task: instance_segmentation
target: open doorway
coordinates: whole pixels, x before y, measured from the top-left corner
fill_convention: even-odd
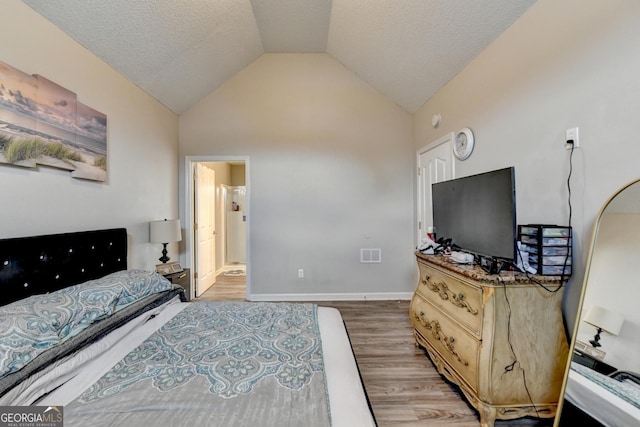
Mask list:
[[[225,238],[222,246],[225,251],[223,256],[224,262],[224,273],[230,275],[246,273],[246,220],[247,216],[246,207],[246,187],[242,181],[241,185],[223,185],[222,189],[223,197],[223,218],[222,225],[224,229]],[[244,164],[239,166],[244,168]]]
[[[192,286],[196,298],[215,299],[246,299],[249,292],[249,255],[248,234],[249,210],[248,158],[210,157],[188,158],[185,165],[188,173],[186,193],[188,199],[186,205],[186,217],[190,219],[186,224],[187,244],[192,255],[187,257],[188,263],[194,272]],[[203,175],[213,175],[212,179],[203,179]],[[211,281],[210,270],[215,277]],[[212,241],[208,246],[206,240]]]

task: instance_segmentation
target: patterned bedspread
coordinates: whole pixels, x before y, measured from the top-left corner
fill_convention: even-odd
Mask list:
[[[572,369],[588,379],[604,388],[638,408],[640,408],[640,386],[632,381],[619,381],[609,376],[606,376],[575,362],[571,362],[571,369]]]
[[[251,426],[327,426],[331,425],[316,306],[308,304],[220,302],[194,302],[174,317],[113,367],[96,383],[65,408],[65,425],[132,425]]]

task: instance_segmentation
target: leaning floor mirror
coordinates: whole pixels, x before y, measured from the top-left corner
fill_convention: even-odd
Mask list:
[[[640,426],[640,179],[623,186],[605,203],[596,219],[577,319],[572,342],[573,350],[563,389],[565,396],[553,426]]]

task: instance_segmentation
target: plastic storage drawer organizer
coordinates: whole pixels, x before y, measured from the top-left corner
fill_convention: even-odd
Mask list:
[[[518,238],[523,246],[521,251],[527,251],[529,255],[529,264],[536,270],[538,275],[570,276],[572,272],[572,232],[571,227],[552,225],[518,225]]]

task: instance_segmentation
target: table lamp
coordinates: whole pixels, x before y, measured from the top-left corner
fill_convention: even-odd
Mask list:
[[[167,263],[170,259],[167,255],[167,243],[177,242],[182,240],[181,231],[179,220],[166,220],[150,222],[150,243],[162,243],[163,247],[162,256],[158,259],[163,263]]]
[[[602,331],[606,332],[613,335],[618,335],[621,328],[624,322],[624,318],[619,314],[602,307],[595,305],[591,305],[588,310],[583,320],[587,323],[597,328],[597,332],[593,340],[589,341],[593,347],[600,347],[600,335]]]

